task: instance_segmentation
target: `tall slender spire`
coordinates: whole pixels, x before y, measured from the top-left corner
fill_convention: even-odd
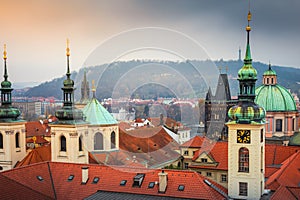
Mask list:
[[[61,109],[57,110],[55,114],[58,119],[59,119],[59,123],[66,124],[82,123],[84,118],[82,111],[74,107],[74,89],[75,91],[74,85],[74,81],[69,77],[71,76],[69,64],[70,49],[69,46],[69,41],[67,38],[67,46],[66,50],[67,62],[67,72],[66,74],[67,78],[63,83],[63,89],[62,87],[63,93],[63,106]]]
[[[7,57],[6,45],[4,44],[3,58],[4,60],[4,79],[1,83],[1,89],[0,87],[1,94],[1,98],[0,117],[0,122],[5,122],[16,121],[20,115],[20,110],[12,106],[12,94],[13,88],[11,88],[11,83],[8,79],[7,67],[6,63]]]
[[[66,44],[66,49],[67,63],[67,73],[66,74],[69,79],[70,77],[71,73],[70,75],[69,61],[70,52],[69,43],[69,39],[67,39]]]
[[[247,40],[246,53],[245,58],[244,60],[245,64],[251,64],[252,62],[251,56],[250,45],[250,33],[251,29],[250,24],[251,18],[252,16],[250,11],[249,9],[248,16],[248,24],[246,28],[247,34]]]
[[[239,89],[238,100],[238,105],[234,106],[229,109],[228,114],[229,118],[235,123],[250,123],[254,122],[259,123],[264,123],[265,113],[264,109],[258,105],[254,102],[255,96],[255,85],[257,78],[257,73],[256,69],[252,65],[252,61],[250,49],[250,34],[251,28],[250,26],[251,16],[250,7],[247,18],[248,22],[246,29],[247,33],[247,39],[246,52],[243,66],[238,72]]]
[[[6,82],[8,78],[7,69],[6,63],[7,57],[6,44],[4,44],[3,58],[4,60],[4,79]]]

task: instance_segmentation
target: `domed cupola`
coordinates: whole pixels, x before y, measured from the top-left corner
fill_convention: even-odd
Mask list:
[[[252,66],[252,62],[249,39],[250,41],[250,34],[251,28],[249,24],[251,18],[251,14],[249,11],[248,16],[248,26],[246,27],[247,35],[247,42],[245,58],[243,67],[239,70],[238,75],[239,86],[238,103],[237,105],[230,108],[228,112],[228,116],[231,120],[229,123],[249,124],[254,123],[260,123],[260,124],[264,123],[265,117],[265,110],[254,102],[255,96],[255,85],[257,78],[257,73],[256,69]]]
[[[0,122],[5,122],[16,121],[20,115],[21,113],[19,109],[12,106],[12,96],[11,92],[13,91],[13,88],[11,88],[11,83],[8,79],[7,67],[6,62],[7,58],[6,45],[4,45],[3,60],[4,58],[4,79],[1,83],[1,98],[0,117]]]
[[[69,44],[69,40],[67,40],[66,57],[67,55],[67,72],[66,74],[67,78],[63,83],[64,87],[62,88],[64,96],[63,105],[62,109],[57,110],[55,114],[58,119],[59,119],[59,123],[70,124],[79,123],[83,123],[84,121],[84,116],[82,111],[74,107],[74,82],[70,77],[71,75],[69,65],[69,59],[70,53]]]
[[[255,102],[265,108],[266,111],[279,112],[293,111],[297,111],[296,105],[294,99],[289,91],[285,88],[277,83],[277,76],[276,72],[272,69],[270,63],[269,65],[269,69],[264,72],[263,77],[263,85],[259,86],[256,90],[256,95]]]

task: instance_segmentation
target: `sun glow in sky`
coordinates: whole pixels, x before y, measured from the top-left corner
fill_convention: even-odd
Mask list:
[[[146,27],[159,27],[176,31],[188,36],[201,45],[210,59],[237,59],[239,46],[244,53],[246,38],[245,28],[247,20],[248,1],[227,0],[223,1],[213,0],[209,1],[203,0],[88,0],[67,0],[63,1],[55,0],[13,0],[7,1],[1,0],[0,15],[1,19],[0,34],[0,45],[7,44],[8,67],[9,79],[15,82],[37,82],[47,81],[57,77],[61,77],[66,71],[65,44],[66,38],[70,38],[71,56],[71,70],[78,70],[87,63],[87,59],[92,52],[107,41],[112,41],[112,37],[129,30]],[[298,58],[300,53],[300,24],[299,18],[300,0],[266,0],[262,1],[254,0],[250,3],[253,16],[251,38],[251,44],[253,60],[268,63],[270,59],[272,64],[296,67],[300,67]],[[176,51],[181,48],[174,42],[169,50],[172,54],[161,51],[161,53],[150,51],[136,52],[123,57],[123,59],[137,59],[150,58],[159,60],[168,59],[177,59]],[[109,43],[106,51],[102,51],[103,60],[99,61],[99,64],[112,61],[104,57],[117,57],[121,55],[109,55],[122,45],[137,42],[132,38],[116,43]],[[195,53],[199,49],[192,47],[185,47],[185,57],[191,59],[203,59]],[[164,42],[167,36],[162,37],[154,36],[155,42]],[[129,47],[128,51],[133,51]]]

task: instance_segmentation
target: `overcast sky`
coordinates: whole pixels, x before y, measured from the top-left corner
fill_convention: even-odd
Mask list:
[[[244,53],[246,38],[245,27],[247,23],[248,0],[242,0],[113,0],[16,0],[0,0],[0,16],[1,20],[0,31],[0,45],[7,43],[9,80],[16,82],[40,81],[47,81],[65,74],[66,69],[65,48],[65,39],[70,38],[71,54],[71,70],[77,70],[88,63],[87,58],[100,46],[105,46],[106,51],[101,51],[101,62],[110,62],[111,58],[128,59],[135,58],[174,59],[164,53],[146,54],[150,51],[144,51],[129,56],[111,55],[117,53],[113,49],[123,48],[121,54],[133,50],[131,46],[126,49],[128,44],[136,42],[133,35],[138,35],[137,42],[149,39],[149,35],[136,33],[132,29],[140,29],[144,27],[160,27],[188,38],[202,47],[210,59],[237,59],[239,45]],[[273,65],[280,65],[296,67],[300,67],[299,61],[300,51],[300,23],[299,16],[300,0],[251,0],[252,19],[251,46],[253,60],[266,63],[270,60]],[[192,45],[183,52],[175,52],[180,48],[175,40],[167,51],[180,55],[184,54],[184,58],[197,59],[197,49]],[[163,38],[155,35],[150,40],[154,45],[137,43],[134,48],[156,47],[159,42],[163,42],[168,38],[168,34],[162,33]],[[124,38],[113,39],[125,34]],[[133,34],[125,35],[128,31]],[[1,75],[3,70],[1,65]]]

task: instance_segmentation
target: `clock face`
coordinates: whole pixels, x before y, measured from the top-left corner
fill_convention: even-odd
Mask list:
[[[237,143],[245,143],[250,144],[250,130],[237,130]]]

